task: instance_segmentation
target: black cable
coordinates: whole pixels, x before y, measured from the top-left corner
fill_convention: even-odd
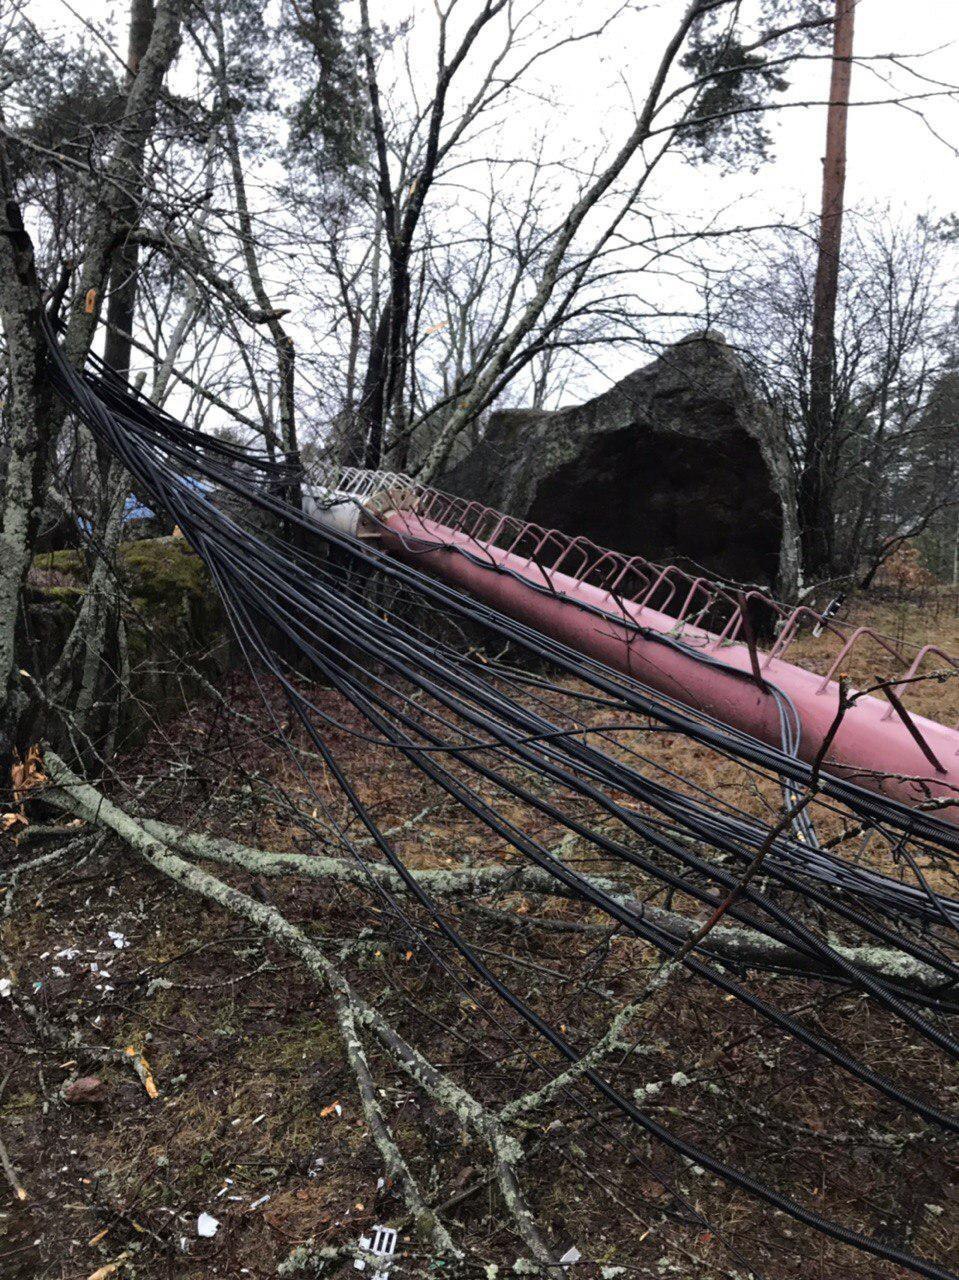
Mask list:
[[[98,436],[177,519],[190,542],[216,562],[241,538],[238,527],[171,469],[168,459],[186,463],[192,449],[193,465],[197,465],[199,445],[167,415],[158,415],[154,424],[148,406],[122,394],[115,385],[107,388],[107,396],[99,399],[96,389],[70,369],[53,342],[50,354],[58,388]],[[587,1069],[582,1076],[619,1111],[678,1154],[810,1226],[838,1240],[927,1276],[955,1280],[939,1266],[832,1222],[798,1204],[756,1178],[695,1147],[646,1116],[595,1070]],[[302,715],[299,699],[291,702],[353,809],[412,896],[425,909],[440,932],[484,984],[490,988],[569,1062],[579,1061],[574,1046],[494,974],[440,910],[384,838],[350,782],[328,750],[310,715]],[[487,621],[503,635],[515,636],[540,656],[556,655],[561,667],[587,673],[592,683],[640,710],[643,703],[653,704],[633,681],[616,681],[596,663],[576,663],[569,650],[525,638],[526,629],[508,625],[491,610],[479,608],[450,592],[424,589],[424,593],[469,619]],[[447,774],[448,786],[460,788],[461,802],[491,826],[496,815],[452,777],[437,759],[411,745],[376,708],[369,696],[338,664],[317,664],[382,731],[397,738],[397,744],[434,781]],[[514,754],[542,772],[553,774],[560,767],[550,761],[556,754],[590,770],[600,765],[616,786],[635,787],[636,781],[607,757],[572,740],[540,744],[540,753],[517,741],[514,728],[502,740]],[[373,644],[371,635],[363,638],[368,650],[380,646],[379,658],[389,657],[417,687],[424,687],[424,678],[416,669],[431,671],[429,693],[443,692],[432,678],[452,680],[462,694],[475,695],[474,685],[453,679],[455,674],[400,641],[387,623],[374,629],[382,637]],[[310,530],[309,523],[278,499],[258,493],[231,474],[230,467],[242,465],[234,450],[202,462],[204,474],[217,476],[220,482],[295,526]],[[955,1043],[905,1007],[880,984],[873,982],[849,965],[849,976],[942,1048],[954,1051]],[[849,807],[871,808],[873,817],[893,824],[903,819],[902,807],[869,796],[868,800],[839,780],[830,780],[852,799]],[[537,718],[487,691],[493,713],[482,722],[492,731],[502,733],[497,716],[508,712],[508,723],[529,723],[531,728],[540,728]],[[233,564],[231,582],[241,597],[250,595],[260,615],[275,622],[284,618],[281,610],[264,606],[263,588],[254,589]],[[303,571],[297,559],[287,567],[273,557],[273,586],[298,608],[303,607],[291,590],[290,578]],[[803,780],[797,763],[767,747],[766,765],[793,782]],[[246,569],[257,563],[270,566],[271,557],[265,544],[254,537],[246,537]],[[712,733],[735,744],[747,757],[757,751],[742,735],[722,734],[699,722],[698,728],[705,741]],[[383,567],[384,557],[350,548],[348,540],[331,538],[361,563]],[[940,840],[942,824],[920,815],[915,825],[926,839]],[[787,915],[787,928],[799,930],[807,944],[829,952],[804,926]],[[344,627],[335,616],[319,620],[319,627],[338,635]],[[289,613],[285,626],[296,634],[296,613]],[[455,706],[457,715],[464,715],[467,704],[460,699]],[[313,644],[305,645],[315,663],[319,652]],[[829,961],[843,969],[842,958],[832,954]],[[663,704],[658,704],[660,713],[677,714]],[[706,831],[703,838],[715,842],[716,832]],[[414,581],[400,573],[397,580]],[[465,763],[473,765],[476,759],[470,756]],[[224,539],[226,546],[211,546]]]

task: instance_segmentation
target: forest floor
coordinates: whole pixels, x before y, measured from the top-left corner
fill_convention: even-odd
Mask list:
[[[21,1201],[0,1182],[0,1276],[5,1280],[151,1280],[273,1276],[298,1246],[349,1247],[381,1223],[401,1230],[391,1277],[456,1275],[504,1280],[522,1252],[490,1175],[487,1154],[381,1053],[370,1048],[370,1066],[397,1143],[466,1256],[459,1262],[436,1258],[414,1233],[367,1124],[328,993],[290,956],[251,928],[154,875],[117,841],[88,838],[78,853],[5,881],[0,920],[1,965],[25,1000],[0,999],[0,1138],[26,1195]],[[639,1043],[616,1060],[619,1082],[656,1120],[829,1217],[959,1269],[959,1203],[953,1147],[937,1133],[701,982],[674,979],[651,995]],[[580,1260],[556,1272],[576,1279],[892,1280],[904,1271],[838,1245],[730,1188],[626,1127],[595,1098],[576,1090],[517,1125],[525,1150],[521,1173],[531,1209],[559,1256],[574,1248]],[[283,911],[345,965],[364,993],[415,1045],[492,1108],[541,1083],[558,1065],[512,1019],[442,968],[369,887],[231,873],[230,882]],[[199,701],[123,756],[117,773],[143,813],[269,850],[316,852],[316,841],[292,817],[321,798],[345,822],[347,812],[315,759],[301,773],[253,727]],[[451,916],[496,968],[585,1048],[657,972],[658,955],[578,904],[507,893],[450,905]],[[360,739],[357,714],[328,689],[313,689],[316,702],[337,721],[328,740],[410,867],[439,868],[504,861],[509,853],[389,751]],[[789,977],[749,976],[747,986],[886,1074],[938,1100],[959,1095],[959,1077],[928,1044],[845,988]],[[769,787],[678,736],[637,731],[627,743],[651,764],[675,769],[756,811],[778,803]],[[903,641],[925,639],[959,653],[959,620],[952,595],[921,607],[904,601],[856,604],[854,617]],[[917,686],[909,705],[943,720],[959,720],[959,681]],[[264,722],[251,677],[235,672],[224,691],[232,708]],[[0,872],[51,847],[24,834],[3,850]],[[65,1101],[64,1088],[79,1077],[96,1079],[89,1100]],[[570,864],[605,875],[611,867],[570,845]],[[525,828],[548,844],[561,833],[517,813]],[[805,640],[790,656],[815,664],[823,655]],[[891,673],[863,657],[853,679]],[[702,919],[701,905],[676,897],[673,908]],[[353,1275],[348,1257],[322,1274]],[[203,1214],[217,1221],[214,1235],[202,1235]],[[631,889],[650,894],[637,872]]]

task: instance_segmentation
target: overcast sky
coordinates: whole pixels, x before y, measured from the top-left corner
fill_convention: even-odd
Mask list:
[[[959,100],[941,96],[911,103],[908,109],[892,106],[863,106],[850,113],[847,195],[849,204],[887,203],[906,214],[955,211],[959,205]],[[566,137],[578,137],[586,150],[602,135],[617,141],[627,126],[628,93],[639,98],[686,1],[661,0],[651,4],[638,4],[598,42],[574,46],[548,65],[559,111],[530,102],[527,126],[547,120]],[[677,161],[657,183],[657,197],[677,208],[714,210],[744,198],[755,212],[794,221],[805,211],[818,212],[826,109],[815,105],[782,111],[768,118],[775,137],[775,159],[754,174],[722,175],[709,166],[693,168]],[[882,54],[921,55],[906,62],[918,75],[876,60],[854,67],[853,100],[880,99],[907,93],[934,93],[940,88],[919,78],[959,83],[959,2],[955,0],[859,0],[856,16],[856,55],[866,60]],[[793,66],[787,74],[792,86],[783,101],[822,102],[828,95],[830,65],[826,56]],[[572,0],[548,0],[555,21],[584,26],[603,5]],[[398,0],[373,0],[370,10],[387,14],[404,7]],[[420,12],[424,34],[429,31],[428,0],[410,6]],[[424,67],[432,60],[432,41],[423,39]]]
[[[959,203],[959,101],[934,99],[912,104],[912,112],[893,107],[869,107],[853,111],[849,137],[848,193],[852,203],[880,200],[917,212],[933,207],[949,212]],[[603,133],[615,140],[629,91],[638,96],[686,0],[657,0],[635,4],[603,40],[576,46],[550,62],[546,80],[554,90],[558,111],[530,99],[525,121],[516,121],[518,130],[547,124],[588,144]],[[755,196],[773,211],[817,206],[824,127],[823,108],[807,107],[779,114],[776,121],[777,159],[754,175],[719,176],[707,168],[685,174],[685,195],[696,196],[706,205],[723,205],[732,193]],[[955,0],[859,0],[856,18],[856,54],[863,58],[889,53],[927,55],[910,62],[917,72],[936,80],[959,82],[959,2]],[[430,69],[434,54],[432,0],[370,0],[373,22],[395,23],[406,13],[414,14],[424,73]],[[36,18],[71,25],[71,10],[97,22],[112,14],[121,45],[125,44],[125,4],[90,0],[36,0]],[[854,99],[889,97],[889,90],[879,76],[893,74],[897,91],[928,92],[936,87],[876,62],[875,73],[857,65],[853,78]],[[549,0],[545,8],[556,27],[583,28],[613,6],[612,0]],[[794,68],[790,73],[793,100],[823,99],[828,86],[829,62],[821,59]],[[472,8],[468,0],[460,0],[464,13]]]
[[[903,105],[862,105],[851,110],[848,140],[847,207],[889,206],[893,217],[908,221],[924,213],[937,217],[959,210],[959,101],[941,88],[959,82],[959,0],[858,0],[855,51],[862,62],[853,69],[852,102],[933,94]],[[684,225],[797,225],[818,214],[830,72],[828,49],[818,57],[792,65],[788,72],[790,87],[780,100],[798,105],[769,114],[766,121],[774,137],[774,158],[753,172],[727,173],[712,165],[692,165],[679,155],[666,159],[646,193],[651,205],[663,211],[662,227],[674,218]],[[546,64],[539,80],[548,102],[530,95],[522,112],[506,121],[496,143],[506,153],[522,151],[524,138],[544,132],[569,155],[594,156],[606,141],[608,153],[624,139],[632,124],[631,108],[640,100],[685,4],[685,0],[634,5],[601,39],[564,49]],[[407,9],[415,15],[415,48],[425,85],[430,83],[435,51],[432,0],[371,0],[371,13],[385,15]],[[637,363],[637,352],[630,349],[597,355],[606,372],[590,364],[575,381],[575,397],[596,393]],[[585,29],[614,6],[573,0],[548,0],[547,10],[557,29]],[[664,308],[694,304],[691,294],[665,279],[652,292]],[[749,246],[723,239],[711,250],[717,262],[725,265]],[[688,319],[666,325],[660,333],[674,337],[691,327]],[[891,52],[901,56],[900,67],[880,59]]]
[[[632,108],[639,99],[687,0],[656,0],[632,5],[604,37],[560,51],[530,84],[531,92],[494,135],[482,138],[481,150],[520,155],[534,137],[545,136],[548,153],[574,162],[618,146],[630,128]],[[798,223],[818,212],[825,127],[824,101],[828,92],[830,61],[826,55],[791,67],[786,101],[812,104],[777,112],[771,119],[775,157],[756,171],[728,174],[711,165],[692,166],[676,156],[662,165],[648,194],[653,207],[689,226],[711,218],[723,225]],[[899,218],[959,211],[959,100],[941,95],[901,106],[862,106],[851,111],[846,204],[851,207],[888,204]],[[959,0],[859,0],[856,18],[856,55],[865,61],[853,71],[853,101],[942,91],[935,81],[959,82]],[[432,0],[370,0],[372,20],[396,25],[405,15],[413,16],[412,61],[420,93],[426,93],[434,76],[436,19]],[[556,32],[585,29],[616,7],[613,0],[547,0],[541,8]],[[38,22],[75,23],[63,0],[35,0]],[[624,371],[617,356],[604,374],[587,372],[577,392],[599,392],[608,377]],[[75,13],[99,22],[105,15],[100,0],[68,0]],[[295,278],[286,284],[274,276],[274,285],[294,311],[303,311]],[[126,4],[119,1],[110,7],[121,51],[125,44]],[[905,66],[896,68],[873,58],[892,52],[905,57]],[[463,15],[475,14],[475,0],[459,0]],[[736,249],[724,241],[721,252],[732,254]],[[388,89],[391,68],[381,68]],[[255,189],[256,171],[247,176]],[[635,353],[623,358],[635,364]]]

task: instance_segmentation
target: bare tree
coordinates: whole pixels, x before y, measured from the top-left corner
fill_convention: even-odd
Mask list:
[[[829,577],[869,576],[906,536],[915,536],[954,497],[942,468],[948,433],[955,435],[955,424],[931,410],[951,358],[948,256],[934,229],[921,219],[917,225],[899,225],[884,212],[852,217],[838,283],[835,334],[831,356],[829,429],[824,434],[811,393],[812,332],[815,325],[817,240],[792,232],[767,243],[765,252],[753,241],[749,268],[728,278],[719,318],[748,360],[771,407],[783,424],[795,490],[814,462],[830,476],[820,519],[830,527]]]

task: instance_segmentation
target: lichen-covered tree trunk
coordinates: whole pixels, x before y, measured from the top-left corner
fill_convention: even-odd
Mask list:
[[[101,185],[102,197],[92,215],[81,272],[73,298],[64,344],[67,356],[73,364],[80,364],[89,350],[101,311],[104,286],[122,235],[130,230],[129,184],[142,182],[141,166],[145,141],[151,131],[163,81],[179,45],[181,0],[158,0],[154,11],[152,31],[145,51],[129,84],[122,116],[117,126],[117,140],[105,169]],[[88,310],[87,298],[92,296],[92,307]]]
[[[44,356],[41,334],[42,298],[34,263],[33,250],[14,197],[6,154],[0,141],[0,185],[4,207],[0,227],[0,309],[7,349],[9,390],[7,410],[9,459],[4,484],[2,525],[0,529],[0,769],[16,743],[16,729],[24,702],[19,680],[18,628],[23,588],[29,566],[43,489],[50,416],[50,392],[44,374]]]
[[[119,626],[117,593],[111,586],[122,531],[127,480],[123,467],[98,450],[100,495],[93,533],[97,556],[87,593],[60,660],[49,680],[53,703],[68,708],[73,724],[89,747],[89,754],[99,754],[100,740],[106,737],[111,718],[108,696],[119,696],[109,657]],[[123,181],[121,206],[117,209],[119,226],[125,233],[112,256],[106,312],[105,361],[125,378],[129,373],[137,303],[138,245],[130,233],[139,221],[143,192],[143,168],[147,134],[144,120],[125,121],[127,137],[121,139]],[[155,16],[152,0],[131,0],[126,82],[126,91],[129,97],[153,37]]]

